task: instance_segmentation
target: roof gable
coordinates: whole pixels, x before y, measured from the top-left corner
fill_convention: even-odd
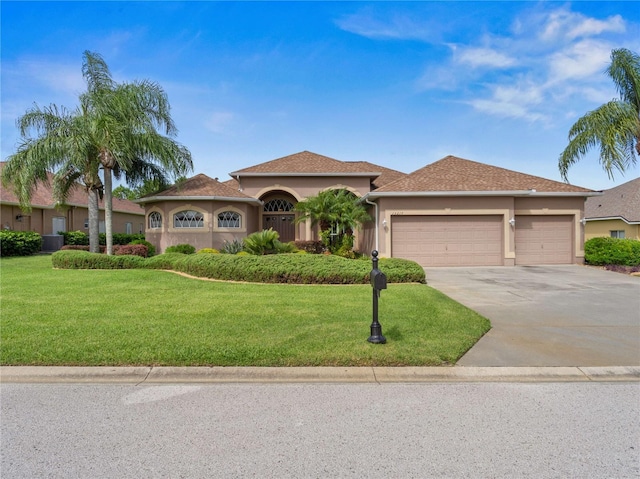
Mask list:
[[[591,219],[621,217],[628,221],[633,223],[640,222],[640,177],[613,188],[604,191],[601,196],[593,197],[588,198],[585,204],[585,218]]]
[[[470,192],[515,191],[534,190],[538,192],[571,193],[588,193],[592,190],[576,186],[481,163],[459,158],[454,156],[448,156],[442,159],[415,171],[404,177],[383,186],[375,192],[397,192],[401,193],[422,192]]]
[[[218,197],[230,198],[247,199],[251,198],[228,184],[219,182],[217,179],[213,179],[204,174],[198,174],[161,192],[150,195],[142,199],[177,197],[175,198],[186,197],[201,197],[205,198]]]
[[[269,176],[288,175],[313,176],[324,175],[329,176],[350,175],[375,177],[381,174],[379,167],[371,171],[364,171],[361,163],[367,162],[345,162],[307,151],[303,151],[294,154],[273,160],[230,173],[231,176]]]

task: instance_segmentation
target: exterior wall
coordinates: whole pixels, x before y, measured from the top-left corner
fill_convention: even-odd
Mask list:
[[[588,220],[585,226],[585,241],[595,237],[607,237],[611,236],[611,231],[625,230],[625,238],[640,240],[640,224],[629,224],[622,220],[618,219],[612,220]]]
[[[330,176],[308,177],[283,176],[281,177],[241,177],[240,181],[241,191],[245,194],[256,198],[260,198],[269,192],[275,190],[281,190],[291,194],[299,201],[318,194],[318,192],[331,188],[334,189],[345,188],[351,191],[358,196],[362,196],[370,191],[370,179],[362,177],[340,177]]]
[[[16,205],[2,204],[0,212],[0,221],[2,228],[17,231],[34,231],[42,235],[50,235],[59,233],[53,229],[54,218],[64,218],[66,231],[82,231],[88,233],[88,225],[84,226],[88,219],[88,207],[71,206],[58,209],[50,208],[40,208],[34,207],[30,213],[25,213]],[[132,233],[144,232],[144,215],[114,211],[113,216],[113,233],[126,233],[126,223],[132,223]],[[99,215],[100,222],[104,222],[104,211],[100,210]]]
[[[214,201],[209,200],[186,202],[176,200],[148,204],[146,208],[145,233],[146,239],[154,245],[158,253],[163,252],[167,247],[180,244],[190,244],[198,250],[204,248],[212,248],[221,249],[226,241],[231,242],[235,240],[241,240],[249,234],[256,231],[252,228],[256,225],[257,210],[255,206],[244,203],[234,203]],[[202,213],[204,218],[203,227],[199,228],[175,228],[173,222],[173,215],[183,210],[193,210]],[[224,211],[233,211],[241,214],[241,228],[218,228],[217,214]],[[149,215],[155,211],[162,215],[162,226],[158,228],[149,228]]]
[[[584,233],[580,221],[583,217],[584,201],[583,197],[481,197],[454,196],[448,197],[383,197],[378,199],[378,240],[380,257],[391,257],[391,232],[392,217],[396,215],[503,215],[504,231],[503,235],[504,255],[504,266],[515,266],[515,229],[508,222],[517,215],[571,215],[574,219],[574,243],[573,247],[575,263],[584,263]],[[375,243],[375,231],[373,235],[367,234],[367,241]]]

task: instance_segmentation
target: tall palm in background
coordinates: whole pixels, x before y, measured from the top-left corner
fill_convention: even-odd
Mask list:
[[[118,84],[113,81],[107,65],[100,55],[86,51],[82,71],[88,87],[87,92],[81,96],[81,103],[90,113],[90,134],[104,172],[104,194],[107,255],[112,253],[112,181],[124,175],[126,182],[132,186],[141,185],[146,178],[168,184],[168,174],[179,176],[192,171],[193,166],[190,151],[173,140],[177,132],[170,114],[170,107],[166,93],[158,84],[147,81]]]
[[[86,141],[87,118],[80,109],[70,112],[63,108],[52,105],[43,109],[35,105],[16,121],[22,138],[16,152],[8,158],[2,173],[2,181],[5,186],[12,186],[23,210],[31,211],[30,201],[38,183],[49,183],[48,172],[55,172],[53,179],[53,189],[54,199],[58,205],[64,204],[72,189],[76,187],[79,181],[83,184],[88,196],[90,244],[90,251],[99,252],[99,197],[102,193],[103,185],[99,175],[99,163],[95,161],[97,153],[91,144]],[[30,136],[30,132],[35,132],[35,137]]]
[[[593,147],[600,146],[600,162],[610,178],[613,179],[615,169],[622,173],[637,161],[636,155],[640,155],[640,57],[635,53],[626,49],[617,49],[611,51],[611,63],[605,72],[611,77],[619,94],[619,99],[615,99],[586,114],[575,122],[569,132],[569,144],[560,156],[558,166],[563,179],[567,181],[569,167],[578,161]]]
[[[7,159],[2,178],[4,184],[12,184],[22,206],[28,210],[32,194],[38,182],[47,180],[47,171],[54,172],[54,195],[62,204],[76,181],[81,180],[89,193],[90,251],[98,251],[98,196],[104,192],[107,253],[112,254],[112,178],[123,178],[135,188],[147,179],[168,183],[170,175],[181,176],[193,169],[190,151],[173,140],[176,130],[170,115],[170,108],[166,94],[158,84],[146,81],[118,84],[113,81],[109,70],[101,55],[85,51],[82,72],[87,84],[87,91],[80,96],[80,106],[72,113],[53,105],[42,110],[36,105],[18,120],[22,141],[16,153]],[[104,186],[99,175],[99,168],[103,168]]]

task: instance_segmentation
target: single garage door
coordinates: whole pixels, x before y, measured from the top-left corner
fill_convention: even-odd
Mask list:
[[[503,216],[483,215],[481,216],[392,216],[392,256],[414,260],[423,266],[460,266],[503,265]]]
[[[515,219],[515,243],[516,265],[557,264],[573,264],[573,216],[531,216],[517,215]]]

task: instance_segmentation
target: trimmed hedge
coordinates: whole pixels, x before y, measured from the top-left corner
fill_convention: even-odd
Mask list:
[[[194,246],[187,244],[180,244],[176,245],[170,246],[165,249],[165,253],[174,253],[191,254],[195,254],[196,250]]]
[[[0,230],[0,256],[4,257],[13,256],[25,256],[32,255],[42,250],[43,238],[37,232],[28,232]]]
[[[69,232],[59,232],[64,238],[64,245],[89,245],[89,235],[82,231],[73,231]],[[112,237],[114,245],[126,245],[138,240],[144,240],[145,238],[144,234],[113,233]],[[106,245],[106,233],[99,233],[99,245]]]
[[[54,267],[72,269],[122,269],[127,267],[172,270],[198,277],[222,280],[275,283],[306,284],[368,284],[370,280],[371,262],[362,260],[352,260],[333,255],[286,254],[274,255],[214,255],[210,254],[190,255],[178,253],[162,254],[147,259],[131,256],[110,256],[78,251],[58,251],[51,257]],[[413,261],[393,258],[381,258],[378,267],[386,274],[388,283],[426,282],[424,269]],[[129,263],[122,262],[122,258],[131,258]]]
[[[607,237],[596,237],[586,241],[584,246],[585,252],[585,263],[592,265],[616,265],[635,266],[640,265],[640,241],[632,239],[622,239]]]

